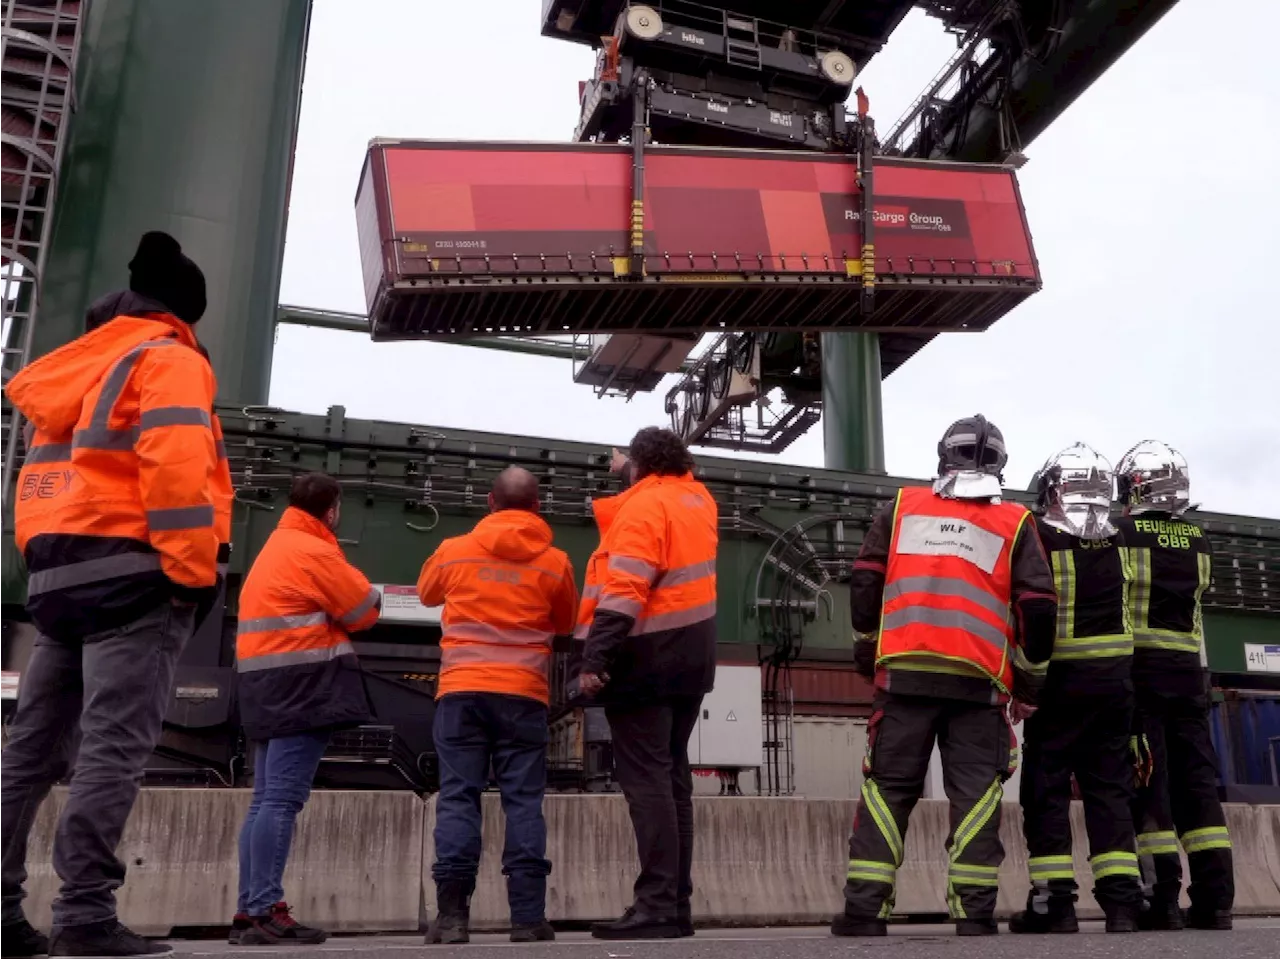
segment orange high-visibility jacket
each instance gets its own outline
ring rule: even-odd
[[[16,540],[28,567],[28,608],[37,626],[48,635],[73,638],[124,625],[172,595],[199,602],[215,587],[219,547],[218,518],[223,499],[229,511],[231,480],[217,448],[212,407],[217,384],[189,326],[169,314],[149,313],[146,317],[120,316],[30,364],[16,375],[5,391],[33,427],[30,447],[19,479],[15,508]]]
[[[333,532],[322,521],[297,508],[289,506],[253,564],[240,590],[236,651],[241,718],[249,739],[262,740],[367,721],[369,712],[359,665],[348,633],[371,628],[379,618],[382,597],[361,572],[348,563]]]
[[[549,702],[549,676],[553,637],[570,635],[578,598],[571,563],[564,552],[552,546],[552,530],[540,516],[524,510],[501,510],[484,517],[469,534],[445,540],[423,566],[418,582],[419,597],[426,606],[443,605],[441,655],[437,697],[458,692],[494,692]]]
[[[716,630],[716,564],[718,544],[718,510],[712,494],[689,473],[681,476],[647,476],[611,500],[596,516],[603,521],[601,546],[592,557],[587,586],[599,585],[599,593],[586,601],[594,604],[583,660],[583,671],[610,677],[600,701],[630,701],[709,692],[714,681]]]
[[[583,590],[581,595],[573,638],[584,642],[589,633],[598,602],[602,582],[607,572],[607,554],[599,546],[590,556],[585,572]],[[602,541],[622,505],[622,495],[597,498],[592,501],[592,509]]]
[[[996,503],[939,497],[926,487],[901,489],[897,499],[884,586],[876,665],[937,671],[981,672],[1007,693],[1013,688],[1012,552],[1019,533],[1032,516],[1024,506],[1009,502]]]

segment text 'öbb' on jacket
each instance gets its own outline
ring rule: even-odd
[[[552,546],[552,530],[540,516],[524,510],[501,510],[484,517],[470,533],[445,540],[425,564],[418,581],[418,595],[426,607],[443,605],[441,659],[437,697],[456,692],[491,692],[549,701],[549,676],[553,637],[570,635],[578,602],[571,563],[564,552]]]
[[[711,493],[689,473],[682,476],[647,476],[610,501],[607,509],[596,508],[601,528],[601,546],[592,557],[587,585],[599,591],[583,601],[593,605],[582,670],[611,677],[600,698],[603,702],[638,701],[678,695],[699,695],[710,691],[714,683],[716,632],[716,564],[718,544],[718,509]]]
[[[290,506],[263,547],[243,583],[240,594],[236,652],[242,722],[249,738],[260,740],[361,723],[370,716],[358,661],[348,633],[371,628],[379,618],[380,594],[360,571],[347,562],[333,532],[321,520]]]
[[[39,630],[54,637],[77,638],[126,624],[173,595],[197,602],[216,586],[220,527],[229,528],[231,483],[224,452],[218,445],[213,408],[216,386],[212,370],[188,326],[167,313],[149,313],[145,316],[119,316],[27,366],[5,390],[32,427],[15,500],[15,539],[28,565],[28,607]]]

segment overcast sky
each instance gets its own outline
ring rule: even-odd
[[[1280,10],[1275,0],[1232,0],[1235,30],[1205,35],[1206,0],[1184,0],[1031,146],[1020,179],[1045,287],[985,334],[942,335],[884,383],[886,466],[893,475],[932,476],[938,434],[956,417],[980,411],[1002,428],[1010,449],[1009,484],[1022,489],[1045,456],[1079,439],[1113,459],[1139,439],[1157,437],[1183,450],[1190,464],[1195,497],[1216,511],[1280,517],[1280,318],[1275,289],[1280,263],[1280,193],[1274,168],[1280,149],[1280,89],[1274,57]],[[447,4],[414,0],[362,0],[360,17],[341,0],[315,0],[281,292],[283,303],[343,311],[365,311],[352,202],[369,138],[568,140],[577,119],[577,82],[593,72],[592,51],[539,36],[537,0]],[[373,343],[362,335],[282,326],[274,359],[271,402],[288,409],[317,412],[342,403],[350,416],[622,444],[642,425],[667,422],[661,399],[674,380],[627,403],[572,384],[569,362],[428,343]],[[955,49],[937,22],[915,11],[862,76],[880,130],[887,131]],[[777,459],[816,467],[824,460],[820,425]],[[535,376],[537,386],[506,392]]]

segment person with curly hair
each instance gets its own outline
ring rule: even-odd
[[[718,510],[712,494],[693,476],[694,462],[682,440],[671,431],[652,427],[639,430],[629,446],[629,464],[613,464],[631,483],[623,493],[595,504],[602,538],[588,572],[583,604],[592,604],[579,683],[581,692],[604,706],[612,732],[616,776],[628,801],[641,865],[633,904],[619,920],[593,926],[593,936],[604,939],[674,938],[693,934],[691,907],[693,830],[692,779],[687,747],[704,696],[714,685],[716,638],[716,561],[718,542]]]

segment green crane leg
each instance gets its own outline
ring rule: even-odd
[[[843,470],[884,473],[884,451],[879,340],[876,333],[841,332],[821,334],[821,349],[823,396],[822,419],[826,467]]]
[[[127,285],[127,264],[143,231],[162,230],[172,233],[206,274],[209,307],[196,332],[209,349],[219,381],[219,401],[250,404],[267,401],[290,177],[310,11],[310,0],[96,0],[90,7],[79,74],[79,100],[61,173],[54,230],[32,356],[44,354],[81,333],[85,307],[97,297]]]

